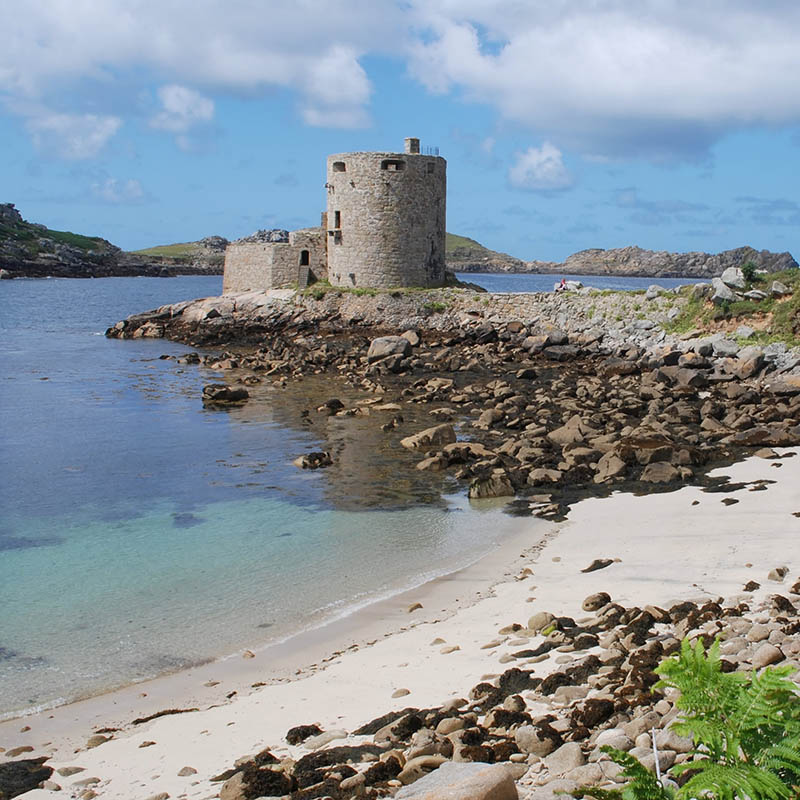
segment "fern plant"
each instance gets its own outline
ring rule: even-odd
[[[655,688],[675,688],[681,693],[675,704],[684,714],[671,725],[677,734],[693,739],[689,760],[671,767],[670,774],[675,777],[692,773],[678,791],[662,786],[653,774],[628,753],[602,747],[623,769],[622,775],[631,780],[622,790],[581,789],[575,796],[595,797],[599,800],[771,800],[800,800],[800,697],[797,686],[787,678],[794,671],[792,667],[767,668],[762,673],[723,672],[718,638],[706,653],[701,639],[694,646],[684,638],[679,653],[661,663],[656,671],[661,677]]]

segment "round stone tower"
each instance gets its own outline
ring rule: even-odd
[[[446,160],[436,155],[420,155],[419,139],[405,139],[405,153],[356,152],[332,155],[327,158],[327,237],[328,279],[335,286],[384,288],[410,286],[427,287],[442,286],[445,278]]]

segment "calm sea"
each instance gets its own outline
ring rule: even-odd
[[[445,476],[415,470],[416,457],[399,446],[399,438],[432,422],[424,409],[407,411],[405,426],[388,435],[380,430],[383,416],[328,418],[314,410],[332,396],[329,382],[311,378],[283,389],[267,383],[252,388],[250,403],[231,411],[204,411],[200,398],[202,386],[223,376],[175,361],[189,349],[167,341],[105,339],[104,328],[129,314],[176,301],[219,294],[220,277],[185,277],[172,279],[20,280],[0,282],[0,675],[0,718],[28,712],[286,637],[478,559],[510,529],[511,520],[498,510],[472,509]],[[526,291],[552,288],[553,276],[463,276],[497,290]],[[331,449],[337,462],[329,469],[306,473],[291,465],[295,456],[314,449]],[[346,406],[364,398],[354,390],[336,389]]]

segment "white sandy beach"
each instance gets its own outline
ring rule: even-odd
[[[581,617],[581,601],[589,594],[605,590],[620,604],[667,604],[679,599],[738,595],[749,579],[762,584],[755,597],[786,590],[766,577],[775,566],[788,566],[787,586],[799,576],[800,556],[800,458],[787,456],[777,461],[753,458],[716,472],[749,485],[732,493],[715,493],[688,486],[676,492],[639,497],[625,494],[583,501],[572,509],[567,522],[556,525],[533,519],[520,519],[520,530],[495,553],[467,569],[361,611],[354,616],[248,658],[238,656],[43,713],[0,723],[0,746],[6,750],[27,745],[34,749],[17,757],[49,755],[51,767],[80,766],[85,770],[69,777],[52,776],[64,791],[34,790],[24,798],[76,797],[86,789],[85,778],[100,779],[92,788],[101,798],[147,798],[164,792],[173,798],[211,798],[221,786],[208,778],[231,767],[237,758],[269,747],[277,756],[307,753],[303,746],[289,747],[282,738],[292,725],[317,723],[324,731],[348,731],[395,708],[432,706],[465,694],[481,679],[521,664],[500,662],[509,640],[488,648],[483,645],[502,638],[497,630],[515,621],[523,624],[535,610]],[[134,727],[132,720],[164,709],[196,707],[199,711],[163,717]],[[111,741],[87,750],[86,739],[102,727],[117,728]],[[597,558],[619,559],[608,567],[588,574],[580,571]],[[544,675],[556,669],[553,658],[526,667]],[[764,491],[751,491],[753,481],[772,481]],[[197,774],[178,776],[183,767],[193,767]],[[417,601],[424,607],[409,614],[407,608]],[[406,696],[391,698],[397,689],[409,690]],[[739,503],[727,506],[722,499],[735,498]],[[256,680],[270,684],[251,690]]]

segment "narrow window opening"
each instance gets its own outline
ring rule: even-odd
[[[345,162],[341,161],[333,162],[333,172],[346,172],[346,166]]]
[[[310,262],[309,257],[310,257],[309,250],[303,249],[300,253],[300,257],[299,266],[309,266]]]
[[[435,166],[433,163],[429,163],[426,165],[427,173],[428,174],[433,174],[434,172]]]
[[[339,211],[335,211],[334,214],[334,228],[337,229],[341,228],[341,212]]]
[[[381,170],[388,171],[404,171],[406,164],[404,160],[394,159],[384,159],[381,163]]]

